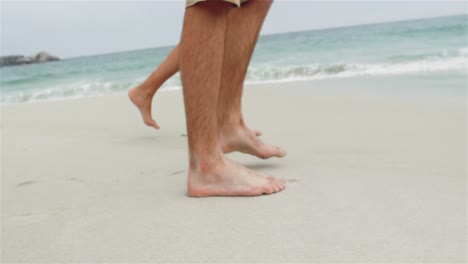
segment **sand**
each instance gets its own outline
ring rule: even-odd
[[[190,198],[186,196],[187,152],[184,112],[180,91],[157,94],[154,113],[162,129],[158,131],[143,125],[137,112],[124,95],[55,102],[2,106],[1,121],[1,258],[2,262],[86,262],[189,262],[212,263],[231,262],[302,263],[325,262],[433,262],[446,263],[467,261],[466,101],[464,96],[409,93],[405,94],[391,94],[382,81],[382,89],[372,89],[379,80],[345,79],[341,80],[252,86],[245,89],[244,112],[249,125],[264,132],[263,140],[280,145],[289,152],[284,159],[261,160],[242,154],[228,155],[233,159],[255,170],[286,179],[288,183],[286,190],[278,194],[249,198],[236,197]],[[409,87],[413,84],[408,81],[399,87]]]

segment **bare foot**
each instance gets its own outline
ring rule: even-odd
[[[256,196],[264,194],[270,194],[281,191],[285,188],[285,181],[261,174],[246,168],[239,164],[225,158],[220,163],[210,166],[202,165],[199,170],[191,168],[188,175],[188,188],[187,195],[194,197],[221,196]]]
[[[261,136],[264,134],[259,130],[251,129],[252,132],[257,136]]]
[[[256,133],[249,129],[245,127],[241,127],[233,129],[222,129],[222,132],[220,134],[220,140],[223,151],[225,153],[236,151],[253,155],[263,159],[267,159],[273,157],[278,157],[280,158],[285,156],[286,152],[280,148],[272,145],[267,144],[263,142],[258,138]]]
[[[130,99],[139,110],[143,119],[144,123],[149,126],[159,129],[160,128],[159,126],[152,117],[151,112],[152,101],[153,95],[141,92],[139,88],[140,86],[135,87],[129,90],[128,95]]]

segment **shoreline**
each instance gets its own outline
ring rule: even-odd
[[[363,94],[387,96],[402,96],[418,98],[439,97],[439,98],[454,99],[467,96],[468,76],[454,75],[451,79],[441,73],[427,76],[434,78],[440,75],[441,79],[429,80],[422,79],[421,75],[417,74],[397,75],[351,76],[337,77],[309,80],[278,80],[251,82],[245,82],[246,89],[252,89],[266,87],[278,87],[287,86],[307,88],[312,92],[316,92],[328,94],[331,92],[340,93],[349,93],[357,92]],[[26,104],[42,104],[80,100],[84,100],[92,98],[113,97],[126,96],[128,89],[110,94],[86,96],[81,95],[75,97],[53,98],[45,100],[41,100],[25,102],[10,102],[0,104],[0,107],[7,107]],[[171,86],[169,87],[161,87],[157,94],[164,92],[172,92],[177,91],[181,92],[182,86]],[[353,83],[351,89],[347,89],[347,82]],[[358,83],[364,87],[364,90],[357,85]],[[396,84],[402,88],[395,87]],[[424,89],[427,87],[431,89]]]

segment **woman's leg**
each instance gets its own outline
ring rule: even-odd
[[[156,122],[152,117],[151,110],[153,96],[162,85],[166,81],[176,73],[179,71],[179,46],[177,45],[173,50],[157,69],[151,73],[151,75],[140,85],[136,87],[131,89],[128,93],[129,97],[133,103],[137,106],[141,113],[144,123],[149,126],[159,129],[159,126]]]

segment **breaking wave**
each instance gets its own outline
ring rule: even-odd
[[[339,78],[346,78],[360,76],[374,76],[397,75],[414,74],[449,71],[467,75],[468,69],[468,49],[462,49],[459,56],[447,58],[432,58],[398,63],[354,64],[306,65],[284,66],[256,65],[252,66],[247,73],[246,84],[300,81]],[[1,104],[48,101],[70,99],[108,95],[122,94],[130,88],[139,84],[143,79],[143,77],[130,81],[95,81],[86,83],[80,82],[59,85],[47,88],[35,89],[20,91],[10,95],[4,95],[1,99]],[[180,77],[176,75],[166,82],[161,90],[175,90],[180,89]]]

